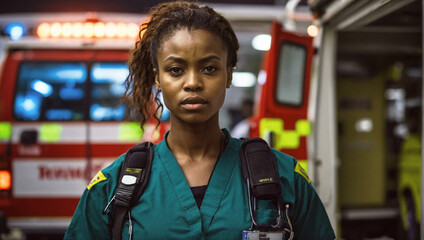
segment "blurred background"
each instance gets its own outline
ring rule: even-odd
[[[423,57],[422,46],[422,0],[355,1],[351,0],[253,0],[223,1],[199,1],[222,13],[231,23],[240,42],[239,61],[220,116],[221,127],[229,129],[235,137],[259,136],[267,140],[272,146],[297,158],[305,168],[324,204],[339,239],[424,239],[421,235],[422,143],[422,61]],[[139,24],[147,19],[149,8],[162,1],[111,0],[35,1],[16,0],[3,3],[0,9],[0,194],[0,239],[61,239],[83,190],[94,175],[133,145],[142,141],[159,142],[169,127],[169,111],[163,110],[161,125],[157,129],[155,121],[149,121],[141,132],[138,123],[124,119],[125,106],[118,104],[128,70],[126,64],[128,53],[137,38]]]

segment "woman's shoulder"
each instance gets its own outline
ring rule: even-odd
[[[106,175],[110,176],[115,175],[120,172],[119,171],[125,159],[126,153],[125,153],[121,155],[110,164],[110,165],[100,171],[106,176]]]
[[[123,164],[125,160],[126,156],[131,148],[128,149],[128,150],[113,161],[110,165],[100,171],[104,172],[102,173],[105,175],[115,176],[118,177],[121,167]],[[156,153],[158,152],[160,147],[163,143],[163,141],[155,145],[151,145],[152,147],[153,152]],[[140,145],[141,144],[137,144],[132,147],[136,147]]]
[[[304,161],[300,161],[295,158],[292,156],[272,148],[272,150],[276,159],[277,168],[278,168],[280,175],[281,176],[285,176],[290,178],[294,178],[297,176],[299,176],[305,179],[308,184],[312,181],[308,178],[307,171],[303,168],[306,168],[305,163],[306,165],[306,160]]]
[[[301,168],[299,163],[297,159],[292,156],[277,150],[271,147],[270,147],[275,159],[277,168],[280,176],[280,178],[285,178],[288,182],[293,182],[294,177],[297,170]],[[242,139],[230,137],[230,141],[235,148],[239,151],[244,140],[246,139]]]
[[[297,160],[297,159],[292,156],[280,151],[273,148],[271,148],[271,149],[278,164],[280,164],[286,167],[287,168],[294,168],[298,161]]]
[[[288,184],[293,184],[294,180],[294,171],[297,160],[293,157],[289,155],[277,150],[273,148],[270,149],[272,150],[276,163],[276,164],[281,181],[282,180]]]
[[[91,192],[95,191],[103,191],[105,187],[109,189],[113,189],[117,182],[118,177],[119,175],[120,169],[125,157],[125,154],[124,154],[120,156],[114,161],[111,164],[97,172],[95,176],[92,179],[87,186],[87,190]]]

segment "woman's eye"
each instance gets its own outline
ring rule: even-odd
[[[179,67],[172,67],[168,69],[168,73],[169,72],[173,75],[179,75],[183,73],[183,69]]]
[[[218,69],[216,67],[212,66],[207,66],[202,70],[207,73],[212,73],[216,71]]]

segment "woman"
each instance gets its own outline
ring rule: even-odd
[[[165,140],[154,147],[154,156],[148,186],[136,205],[131,210],[131,228],[125,223],[122,232],[122,239],[129,239],[129,230],[135,239],[241,239],[243,230],[249,229],[251,222],[249,211],[246,185],[243,179],[239,156],[241,140],[232,138],[227,130],[220,130],[218,119],[218,113],[224,101],[226,89],[231,85],[232,73],[237,61],[238,41],[228,21],[209,7],[199,7],[196,3],[184,2],[173,2],[159,5],[152,10],[150,21],[144,25],[139,33],[143,35],[132,51],[129,63],[130,75],[126,83],[127,89],[125,96],[127,103],[136,108],[141,116],[141,126],[149,119],[152,90],[153,86],[163,94],[164,102],[171,114],[170,120],[171,128],[165,136]],[[283,201],[291,206],[289,213],[293,226],[295,239],[334,239],[334,234],[322,204],[306,176],[301,174],[296,160],[273,149],[281,182],[283,187],[281,197]],[[120,168],[124,159],[124,155],[98,174],[99,178],[85,190],[64,239],[111,239],[114,214],[111,208],[106,208],[106,214],[101,213],[114,195]],[[276,210],[272,203],[258,201],[257,221],[271,223],[275,218]],[[156,93],[155,100],[161,106]],[[283,224],[288,228],[288,221]]]

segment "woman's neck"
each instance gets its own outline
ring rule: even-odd
[[[186,124],[171,120],[171,128],[167,138],[167,143],[172,152],[177,158],[183,156],[184,159],[188,159],[194,161],[199,161],[216,158],[219,154],[222,142],[225,137],[219,126],[217,119],[206,124]]]
[[[169,148],[175,157],[183,172],[190,187],[207,185],[214,168],[225,143],[225,134],[220,130],[217,118],[202,124],[190,124],[180,121],[173,121],[171,116],[171,128],[166,140]]]
[[[167,139],[168,145],[179,165],[190,187],[207,185],[223,148],[223,144],[225,141],[225,136],[219,128],[213,128],[197,130],[194,128],[189,128],[194,130],[182,131],[183,130],[178,128],[176,129],[171,127],[171,129]]]

